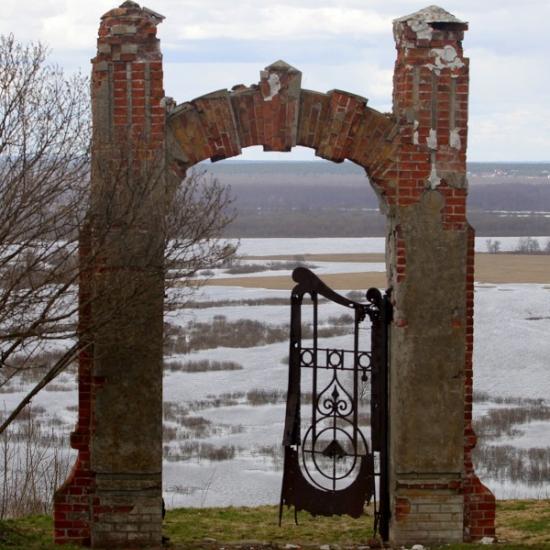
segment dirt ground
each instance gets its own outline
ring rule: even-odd
[[[547,284],[550,290],[550,255],[490,254],[476,254],[475,263],[475,281],[488,284],[523,283]],[[331,287],[338,290],[362,290],[373,286],[381,288],[386,287],[386,280],[385,273],[377,272],[365,272],[361,273],[348,273],[329,275],[325,275],[321,278]],[[209,281],[209,285],[222,286],[235,286],[286,290],[290,290],[294,284],[289,274],[283,275],[261,277],[253,276],[247,276],[232,278],[222,278]],[[305,261],[350,262],[384,262],[384,254],[313,254],[304,256]],[[279,260],[293,261],[294,256],[269,256],[265,257],[253,256],[246,259]]]

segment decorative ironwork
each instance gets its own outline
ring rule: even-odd
[[[315,515],[347,514],[356,518],[363,514],[365,505],[373,500],[375,507],[375,530],[379,531],[383,539],[387,540],[389,512],[387,482],[387,327],[390,313],[388,296],[383,297],[379,290],[372,288],[366,293],[367,303],[361,303],[350,300],[330,289],[310,270],[300,267],[293,271],[293,278],[296,283],[291,295],[291,308],[289,378],[284,437],[284,467],[280,509],[281,522],[283,505],[294,506],[295,511],[305,510]],[[325,348],[319,346],[318,313],[318,301],[320,296],[353,311],[353,349]],[[302,340],[302,308],[305,294],[311,297],[313,312],[312,344],[306,347]],[[370,433],[366,435],[361,423],[365,417],[360,411],[366,383],[370,383]],[[360,324],[370,321],[371,342],[369,350],[360,349]],[[311,387],[311,404],[307,399],[307,409],[311,416],[303,421],[306,427],[302,438],[302,402],[308,394],[302,385]]]

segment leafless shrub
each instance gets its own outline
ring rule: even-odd
[[[501,242],[497,240],[487,239],[486,240],[486,245],[488,253],[495,254],[499,253],[501,248]]]
[[[364,292],[359,291],[355,290],[353,290],[346,293],[346,297],[350,300],[357,302],[365,302],[366,300],[366,293]]]
[[[23,421],[12,425],[0,434],[0,519],[50,512],[55,490],[67,477],[71,462],[68,441],[56,435],[52,429],[46,430],[34,419],[33,409],[26,409],[27,418]]]
[[[489,402],[499,404],[527,405],[532,406],[537,406],[542,405],[546,402],[541,398],[531,398],[507,396],[494,396],[486,392],[478,391],[474,391],[473,396],[474,403],[485,403]]]
[[[16,420],[16,422],[21,423],[27,423],[31,422],[35,424],[37,421],[36,417],[44,415],[46,411],[45,407],[38,405],[34,405],[32,408],[30,407],[21,412],[21,413]]]
[[[244,392],[229,392],[218,395],[214,395],[210,394],[206,396],[206,399],[188,402],[189,409],[195,411],[212,408],[217,408],[235,406],[241,403],[245,396]]]
[[[334,324],[326,326],[318,326],[317,333],[319,338],[329,338],[333,337],[346,335],[351,333],[353,329],[352,325],[349,325],[346,323],[342,324]],[[313,338],[313,330],[310,325],[302,326],[302,339],[309,339]],[[338,318],[332,318],[335,320],[340,320],[344,317],[346,317],[345,313],[342,317]]]
[[[165,323],[164,355],[185,354],[204,349],[210,349],[218,347],[243,348],[262,346],[288,340],[289,329],[288,325],[273,325],[250,319],[241,319],[234,321],[227,321],[225,316],[219,315],[214,317],[211,323],[190,321],[185,328]],[[348,334],[352,329],[349,316],[345,314],[339,317],[330,317],[328,326],[318,326],[318,337],[326,338]],[[302,338],[307,339],[313,338],[313,331],[310,325],[305,325],[302,330]]]
[[[220,347],[239,347],[246,348],[270,344],[286,340],[288,336],[288,328],[279,326],[274,326],[248,319],[242,319],[231,322],[222,316],[216,316],[212,323],[196,322],[190,322],[184,335],[172,336],[165,336],[165,354],[177,354],[188,353],[199,350]]]
[[[263,272],[269,270],[268,264],[238,264],[231,267],[225,270],[225,274],[247,274]]]
[[[538,239],[529,236],[527,237],[521,237],[518,241],[516,248],[514,252],[521,254],[537,254],[541,252],[541,248]]]
[[[39,341],[34,345],[28,346],[25,350],[12,356],[9,361],[5,363],[0,373],[0,388],[4,386],[9,386],[13,382],[17,382],[22,385],[39,382],[55,364],[61,360],[67,350],[43,350]],[[76,362],[72,362],[65,368],[69,372],[76,374]]]
[[[292,262],[271,262],[273,261],[262,264],[249,264],[243,263],[234,265],[228,269],[224,270],[226,274],[245,274],[269,271],[291,271],[298,267],[306,267],[310,269],[315,269],[317,266],[303,262],[296,261]]]
[[[191,495],[199,491],[204,491],[204,487],[193,486],[189,486],[179,484],[173,485],[166,487],[166,491],[171,492],[182,495]]]
[[[87,205],[90,123],[89,113],[88,80],[79,74],[68,80],[59,68],[46,64],[47,50],[42,44],[19,45],[13,36],[0,36],[0,202],[2,206],[0,217],[0,347],[2,367],[15,368],[12,360],[36,345],[40,339],[62,338],[74,333],[74,325],[67,323],[76,311],[73,284],[76,278],[74,254],[79,227]],[[2,382],[10,378],[5,373]]]
[[[54,428],[58,428],[66,425],[65,421],[57,415],[55,414],[52,416],[47,418],[46,422],[45,423],[47,427]]]
[[[177,422],[181,417],[185,416],[189,413],[189,409],[179,403],[173,402],[163,402],[163,417],[165,421]]]
[[[272,305],[276,306],[281,305],[286,306],[290,304],[290,300],[287,298],[259,298],[257,299],[225,300],[207,301],[188,301],[183,307],[191,309],[204,309],[211,308],[234,307],[246,305],[247,306],[251,306]]]
[[[211,425],[211,421],[203,417],[199,416],[184,416],[179,419],[179,424],[186,429],[186,438],[203,438],[208,436],[212,434]]]
[[[521,433],[517,426],[535,421],[550,421],[550,406],[539,404],[526,406],[509,408],[499,408],[489,409],[486,415],[482,416],[474,422],[474,429],[478,437],[485,439],[492,438],[499,438],[505,436],[510,437]]]
[[[63,384],[55,383],[50,383],[45,387],[45,391],[54,392],[69,392],[74,391],[75,387],[72,385]]]
[[[270,404],[275,404],[287,401],[286,400],[286,391],[277,390],[252,389],[246,393],[246,398],[249,404],[253,406],[260,406]]]
[[[254,406],[261,406],[271,404],[282,404],[286,403],[287,393],[285,390],[272,389],[270,390],[258,388],[255,388],[248,391],[245,396],[247,404]],[[302,392],[300,395],[300,400],[302,405],[311,405],[312,403],[313,396],[311,392]],[[370,417],[369,413],[359,413],[359,420],[360,424],[368,424],[370,421]],[[365,404],[369,401],[360,398],[360,404]]]
[[[132,133],[112,144],[107,158],[103,154],[105,147],[97,148],[93,171],[93,200],[90,199],[90,153],[91,123],[88,79],[78,75],[67,80],[59,68],[46,64],[47,50],[42,44],[19,45],[11,35],[0,40],[0,237],[0,388],[20,373],[16,360],[25,359],[46,340],[78,341],[68,345],[46,370],[36,369],[37,382],[0,426],[2,432],[36,394],[72,363],[80,351],[102,332],[110,338],[118,337],[118,332],[104,329],[114,319],[126,321],[151,289],[151,285],[142,285],[134,270],[113,270],[99,282],[90,274],[92,290],[88,295],[95,301],[93,321],[76,331],[76,318],[79,308],[75,289],[81,274],[92,273],[100,258],[103,265],[114,263],[134,266],[137,261],[143,270],[163,276],[166,268],[170,284],[177,284],[182,290],[195,288],[189,281],[192,274],[218,264],[235,252],[235,248],[220,239],[221,231],[232,218],[229,191],[216,180],[199,172],[176,175],[174,171],[163,171],[165,157],[144,159],[137,171],[134,152],[142,150],[143,136]],[[88,243],[80,250],[88,250],[86,257],[77,255],[79,239]]]
[[[264,457],[271,460],[271,466],[274,471],[282,471],[283,467],[284,457],[284,447],[280,444],[278,445],[263,445],[251,448],[251,454],[254,456]]]
[[[185,362],[179,361],[173,361],[165,362],[164,367],[168,370],[174,372],[187,372],[192,373],[199,372],[222,371],[242,370],[244,366],[232,361],[222,361],[200,360],[198,361],[189,361]]]
[[[190,277],[203,270],[208,270],[222,264],[234,255],[236,251],[235,246],[220,238],[223,229],[231,222],[235,215],[231,208],[232,200],[229,189],[220,184],[218,180],[205,172],[196,170],[188,173],[184,181],[179,184],[172,199],[166,221],[166,248],[167,278],[169,284],[187,285]]]
[[[235,457],[237,450],[233,445],[216,446],[208,443],[200,443],[196,441],[179,443],[176,447],[165,447],[165,458],[170,461],[200,460],[205,459],[215,461],[231,460]]]
[[[34,383],[40,380],[55,363],[63,356],[64,350],[42,350],[38,346],[36,349],[30,350],[26,353],[20,353],[12,357],[9,364],[2,369],[2,374],[6,379],[11,380],[15,375],[22,384]],[[67,369],[74,373],[77,365],[74,363]]]
[[[343,325],[351,325],[354,323],[354,319],[352,315],[346,313],[339,316],[330,316],[326,322],[330,325],[334,325],[338,326]]]
[[[543,485],[550,477],[550,447],[544,448],[520,448],[507,445],[490,444],[487,442],[520,435],[524,424],[536,421],[550,421],[550,408],[543,399],[508,397],[492,397],[485,393],[476,393],[473,398],[478,402],[489,402],[513,406],[488,409],[487,414],[474,421],[474,429],[479,439],[478,445],[474,448],[473,458],[480,475],[490,479],[525,483],[531,486]]]
[[[177,427],[172,426],[165,424],[163,424],[163,443],[168,443],[176,440],[177,438],[177,431],[178,433]]]
[[[478,444],[473,453],[474,462],[479,474],[486,478],[502,481],[508,481],[524,483],[530,486],[544,486],[550,478],[550,447],[542,448],[531,448],[527,449],[514,447],[507,445],[492,445]]]

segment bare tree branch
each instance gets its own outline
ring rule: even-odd
[[[132,151],[139,150],[139,136],[132,134],[128,143],[120,142],[120,155],[91,165],[90,146],[92,136],[88,79],[79,74],[67,79],[60,68],[47,64],[47,49],[41,44],[20,45],[12,36],[0,36],[0,223],[0,388],[35,365],[47,342],[58,340],[64,348],[61,358],[49,357],[50,369],[2,424],[0,434],[38,392],[66,368],[82,347],[78,342],[66,349],[66,340],[92,343],[97,330],[108,330],[108,325],[122,310],[131,315],[132,306],[145,298],[139,278],[152,274],[166,274],[165,285],[177,286],[179,293],[194,289],[199,283],[192,278],[198,271],[216,266],[236,251],[219,238],[222,230],[233,218],[230,191],[202,172],[190,172],[185,178],[164,172],[166,158],[148,158],[137,178]],[[94,309],[93,322],[78,325],[78,313],[89,306]],[[79,237],[84,231],[90,238],[89,254],[79,256]],[[78,299],[79,280],[89,285]],[[95,190],[92,204],[90,191],[93,169]],[[137,245],[141,253],[131,255]],[[110,272],[108,279],[98,274]]]
[[[80,351],[82,351],[87,348],[90,344],[84,345],[80,343],[77,343],[70,348],[49,370],[37,384],[26,395],[0,426],[0,434],[4,432],[5,430],[18,415],[31,401],[45,386],[53,380],[72,362],[76,359]]]

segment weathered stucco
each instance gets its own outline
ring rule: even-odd
[[[392,331],[391,355],[400,359],[391,373],[391,394],[397,398],[391,400],[392,435],[391,448],[397,474],[443,472],[454,473],[459,477],[463,467],[463,414],[464,390],[462,382],[464,375],[465,301],[467,241],[465,232],[444,231],[442,224],[443,196],[437,191],[424,191],[419,203],[399,210],[395,220],[406,250],[406,278],[396,289],[394,299],[398,307],[395,315],[406,322]]]

